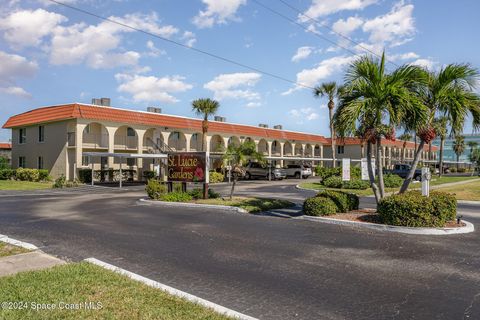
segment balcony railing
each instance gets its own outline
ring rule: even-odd
[[[84,148],[101,149],[108,149],[108,136],[109,135],[105,134],[84,133],[83,136],[83,142],[82,144]]]
[[[125,136],[116,136],[114,140],[115,149],[121,149],[126,150],[137,149],[138,147],[138,142],[137,137]]]

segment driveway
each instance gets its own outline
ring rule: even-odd
[[[19,196],[6,194],[0,195],[0,233],[36,244],[45,252],[75,261],[90,257],[97,258],[249,315],[265,319],[480,319],[480,241],[477,231],[473,234],[429,237],[390,233],[288,219],[223,212],[219,210],[164,208],[137,205],[136,200],[144,195],[140,187],[121,191],[105,188],[87,188],[57,192],[42,192]],[[249,186],[241,183],[238,192],[246,194],[277,195],[298,202],[310,192],[294,189],[294,182],[284,184],[256,181]],[[466,218],[480,228],[480,207],[461,207]],[[226,190],[229,186],[221,186],[216,189]],[[363,203],[373,203],[368,197]]]

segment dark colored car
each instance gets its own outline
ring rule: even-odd
[[[394,169],[390,170],[385,170],[385,173],[395,174],[405,179],[408,175],[410,171],[411,167],[410,165],[406,164],[394,164]],[[419,181],[421,180],[422,173],[421,169],[416,169],[414,175],[413,179]]]

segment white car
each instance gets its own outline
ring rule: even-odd
[[[312,175],[312,171],[310,167],[302,165],[299,165],[293,164],[291,165],[287,165],[285,168],[285,172],[286,170],[287,177],[294,177],[298,179],[302,178],[306,179]]]

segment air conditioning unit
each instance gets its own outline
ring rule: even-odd
[[[162,109],[158,107],[147,107],[147,112],[158,113],[162,113]]]
[[[111,99],[109,98],[92,98],[91,103],[92,105],[103,106],[110,106],[111,102]]]
[[[259,127],[266,128],[270,127],[267,125],[269,124],[261,124],[263,123],[259,124]]]
[[[226,122],[226,117],[218,116],[214,116],[214,121],[221,122]]]
[[[281,130],[283,129],[283,126],[281,125],[276,125],[272,128],[276,129]]]

